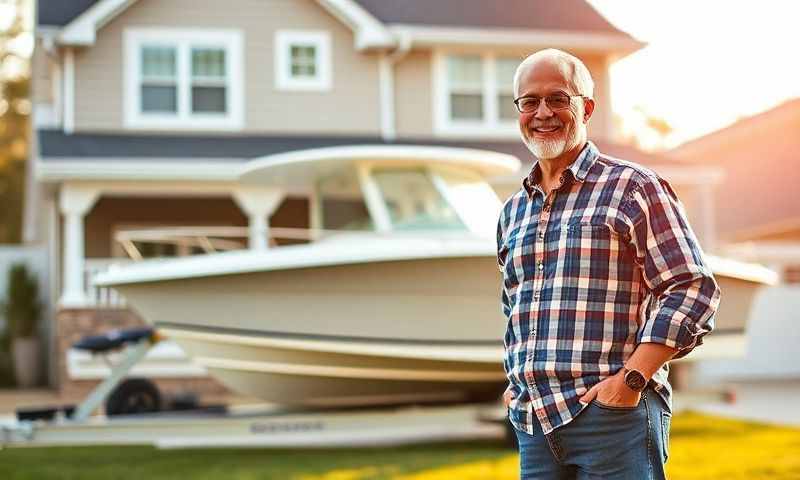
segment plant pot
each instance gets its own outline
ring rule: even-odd
[[[12,351],[15,376],[18,387],[25,388],[30,388],[37,385],[40,374],[40,352],[39,339],[35,337],[29,337],[27,338],[15,338],[12,342]]]

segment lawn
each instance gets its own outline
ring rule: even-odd
[[[498,443],[477,442],[410,446],[397,448],[296,450],[228,449],[162,451],[147,447],[21,448],[0,450],[0,478],[9,480],[36,479],[144,479],[153,480],[177,478],[243,480],[257,479],[308,480],[357,480],[386,479],[409,480],[509,480],[518,478],[518,458],[516,452]],[[673,422],[670,458],[668,464],[669,478],[674,480],[715,479],[800,479],[800,429],[789,429],[686,413],[676,416]]]

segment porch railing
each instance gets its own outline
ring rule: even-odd
[[[133,262],[133,260],[125,258],[91,258],[85,259],[84,268],[84,289],[87,306],[97,308],[123,308],[127,305],[124,297],[111,288],[95,286],[91,281],[94,275],[105,271],[112,265],[120,265]]]

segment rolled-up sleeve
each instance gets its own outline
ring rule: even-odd
[[[702,337],[714,329],[714,317],[719,305],[721,291],[710,269],[704,260],[702,250],[687,220],[684,208],[667,181],[654,175],[642,177],[633,181],[631,189],[626,193],[621,203],[621,209],[630,230],[629,243],[636,256],[636,263],[641,267],[644,282],[651,295],[645,319],[638,330],[637,343],[660,343],[679,350],[673,358],[683,357],[696,347],[702,344]]]

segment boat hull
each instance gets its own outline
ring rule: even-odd
[[[180,345],[193,360],[232,390],[276,403],[304,406],[351,406],[436,401],[459,401],[498,398],[506,383],[502,362],[504,323],[499,306],[499,279],[492,255],[470,257],[423,259],[222,275],[115,286],[142,317]]]

